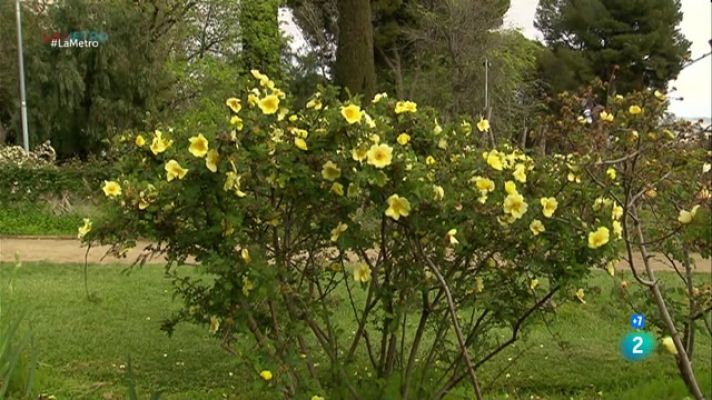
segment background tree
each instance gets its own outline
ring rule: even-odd
[[[241,54],[243,66],[246,70],[257,69],[276,79],[281,76],[280,55],[282,43],[278,20],[280,0],[248,1],[240,1],[240,30],[242,42]]]
[[[535,25],[542,33],[553,54],[545,58],[543,63],[546,79],[554,92],[573,89],[589,82],[596,77],[606,82],[615,74],[615,91],[624,93],[649,87],[664,89],[669,81],[678,75],[687,57],[690,44],[684,37],[678,27],[682,19],[680,0],[621,1],[615,0],[541,0],[538,6]]]
[[[376,75],[373,52],[373,31],[370,0],[342,0],[338,2],[339,22],[338,47],[336,52],[335,71],[335,80],[337,84],[347,89],[353,94],[364,94],[367,98],[374,94],[376,89]]]

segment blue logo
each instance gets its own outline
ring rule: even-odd
[[[630,332],[623,337],[620,343],[620,350],[623,357],[630,361],[640,361],[650,356],[655,349],[656,344],[654,336],[647,332]]]
[[[636,329],[640,329],[644,328],[645,324],[645,316],[641,314],[633,314],[631,317],[631,324],[632,328]]]

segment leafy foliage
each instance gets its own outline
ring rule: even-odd
[[[584,298],[583,289],[575,286],[594,266],[602,266],[619,251],[619,241],[592,233],[610,225],[610,220],[591,208],[596,193],[583,175],[577,184],[566,181],[568,167],[578,163],[574,156],[536,160],[511,147],[489,148],[474,120],[438,125],[435,111],[380,95],[368,102],[358,97],[339,103],[334,88],[323,88],[304,107],[290,112],[290,101],[265,75],[253,70],[258,86],[247,88],[238,99],[229,99],[231,126],[214,131],[161,131],[114,143],[121,156],[119,174],[103,188],[109,197],[106,217],[94,223],[84,240],[114,244],[118,253],[141,237],[157,242],[169,259],[168,271],[186,307],[163,326],[169,333],[180,320],[205,324],[229,347],[233,341],[253,340],[261,351],[250,356],[258,372],[269,365],[276,378],[269,386],[290,396],[348,392],[380,397],[390,393],[447,393],[468,375],[466,371],[487,362],[516,339],[526,320],[558,291],[566,298]],[[335,325],[334,313],[340,303],[348,305],[358,326],[355,337],[345,340],[345,326]],[[179,275],[174,267],[194,258],[210,279],[193,279]],[[366,360],[372,375],[353,381],[350,377],[360,364],[356,360]],[[402,326],[413,317],[420,322],[414,338],[405,338]],[[487,333],[500,328],[512,333],[512,340],[494,341]],[[314,362],[328,362],[330,372],[315,372]],[[448,378],[439,386],[427,385],[430,378]],[[542,198],[552,198],[550,209],[544,211]],[[338,296],[336,288],[345,288],[348,297]],[[546,230],[532,228],[543,221]],[[452,341],[462,334],[462,346]],[[430,368],[437,358],[439,367]]]

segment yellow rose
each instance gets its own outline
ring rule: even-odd
[[[545,227],[541,221],[537,219],[534,219],[530,224],[529,228],[533,235],[536,236],[545,231]]]
[[[370,147],[367,153],[367,163],[377,168],[383,168],[391,164],[392,160],[392,148],[386,144],[375,144]]]
[[[409,101],[398,101],[396,104],[395,109],[395,113],[398,114],[409,112],[414,114],[417,110],[417,105],[415,102]]]
[[[550,197],[546,198],[541,198],[540,201],[542,208],[543,215],[548,218],[550,218],[556,210],[558,205],[558,204],[557,200],[553,197]]]
[[[280,101],[277,95],[272,94],[258,100],[258,105],[262,112],[267,115],[273,114],[277,112],[279,108],[279,103]]]
[[[175,179],[175,178],[182,179],[184,178],[188,171],[188,170],[181,167],[177,161],[172,159],[167,162],[164,168],[166,172],[167,181],[169,182]]]
[[[273,377],[271,371],[267,370],[262,370],[259,375],[262,379],[266,381],[270,381]]]
[[[527,210],[528,206],[524,199],[522,195],[518,193],[508,194],[503,203],[503,211],[511,215],[514,219],[518,219],[522,217]]]
[[[234,97],[232,97],[226,100],[226,104],[234,113],[238,113],[241,109],[241,105],[240,100]]]
[[[350,104],[347,106],[341,106],[341,114],[347,122],[349,124],[353,124],[361,121],[362,113],[360,108],[358,105]]]
[[[331,230],[331,236],[330,238],[332,242],[337,242],[340,236],[340,235],[348,229],[348,225],[343,223],[339,222],[335,228]]]
[[[91,219],[85,218],[83,219],[84,225],[78,228],[78,239],[82,239],[87,234],[91,231],[92,227],[92,223]]]
[[[138,147],[143,147],[145,144],[145,138],[141,135],[140,134],[136,136],[135,141],[135,145]]]
[[[409,201],[407,199],[396,194],[394,194],[389,197],[387,201],[388,207],[385,212],[385,215],[397,221],[403,216],[408,216],[411,208]]]
[[[118,182],[114,181],[104,181],[104,185],[103,185],[102,189],[106,196],[111,198],[119,196],[123,193],[121,187]]]
[[[337,179],[341,176],[341,171],[339,167],[331,161],[328,161],[323,165],[321,174],[324,180],[333,181]]]
[[[402,145],[404,146],[409,142],[410,138],[410,136],[406,133],[401,133],[397,138],[397,142]]]
[[[206,166],[210,171],[214,173],[217,172],[218,165],[219,159],[219,153],[215,150],[214,149],[208,151],[206,159]]]
[[[636,105],[631,105],[628,110],[631,115],[637,115],[641,113],[642,112],[642,108],[640,106]]]
[[[209,148],[207,139],[201,134],[200,135],[189,138],[190,145],[189,148],[189,152],[196,157],[204,157],[207,153]]]
[[[594,249],[599,248],[608,243],[610,235],[608,228],[604,227],[600,227],[595,231],[589,233],[588,238],[588,244],[589,248]]]
[[[489,130],[490,129],[490,125],[488,120],[483,118],[480,118],[479,122],[477,123],[477,127],[480,132],[485,132]]]
[[[353,276],[355,281],[363,283],[369,282],[371,278],[371,272],[370,268],[367,263],[362,262],[358,262],[360,263],[355,264],[353,268]]]

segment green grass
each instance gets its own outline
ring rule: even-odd
[[[97,213],[96,209],[90,205],[73,205],[68,209],[57,207],[47,202],[40,202],[32,203],[23,202],[11,204],[0,204],[0,235],[4,235],[57,236],[76,236],[77,228],[82,225],[83,218],[92,217]]]
[[[14,274],[11,294],[6,286],[15,266],[0,263],[0,279],[3,289],[3,307],[24,308],[29,312],[29,323],[41,361],[41,390],[63,399],[125,398],[126,390],[123,379],[129,353],[142,399],[151,391],[164,389],[163,399],[265,399],[254,371],[239,359],[225,353],[203,327],[180,325],[171,339],[159,330],[160,321],[179,306],[171,298],[170,283],[163,278],[163,268],[146,267],[126,277],[121,266],[89,266],[89,287],[100,299],[97,303],[86,300],[82,280],[82,265],[25,264]],[[595,276],[591,285],[601,287],[600,293],[587,292],[587,305],[568,303],[561,306],[549,329],[537,322],[526,338],[483,367],[480,378],[489,388],[487,399],[632,399],[680,400],[686,397],[686,389],[678,377],[673,357],[660,351],[645,361],[635,363],[624,361],[618,354],[618,341],[629,329],[629,311],[613,308],[608,295],[611,282],[603,274]],[[712,393],[709,357],[712,348],[709,336],[699,335],[694,362],[698,378],[707,393]],[[494,377],[510,364],[507,359],[521,354],[521,359],[492,383]],[[342,323],[348,323],[348,313],[344,313]],[[471,398],[453,394],[452,399]]]

